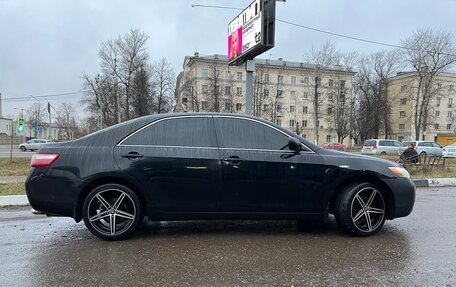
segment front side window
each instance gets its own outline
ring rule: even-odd
[[[285,146],[288,142],[288,136],[277,130],[269,126],[252,120],[236,118],[215,118],[217,131],[217,136],[221,147],[228,148],[274,150],[279,150]]]
[[[159,121],[139,131],[126,139],[122,144],[123,145],[160,146],[174,146],[197,147],[215,147],[215,136],[214,136],[210,117],[187,117],[183,118],[172,118]]]

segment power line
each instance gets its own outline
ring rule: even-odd
[[[348,39],[377,45],[386,46],[392,48],[396,48],[408,50],[416,50],[403,46],[379,41],[371,40],[363,38],[337,33],[304,25],[303,25],[289,21],[276,18],[275,21],[280,22],[297,27],[317,32]],[[208,8],[230,9],[235,10],[242,10],[242,9],[234,7],[219,6],[205,5],[196,5],[196,4],[191,7]],[[442,55],[452,56],[456,57],[456,54],[444,53],[439,53]]]
[[[53,94],[39,95],[35,96],[29,95],[30,96],[13,97],[3,98],[2,101],[27,101],[31,99],[32,98],[38,98],[57,97],[63,97],[72,95],[79,94],[86,92],[88,92],[91,90],[79,90],[81,91],[70,92]]]

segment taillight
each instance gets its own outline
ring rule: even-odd
[[[375,150],[376,148],[377,150],[377,146],[375,145],[371,148]]]
[[[34,154],[32,157],[31,162],[31,166],[34,167],[47,167],[51,165],[59,158],[59,154]]]

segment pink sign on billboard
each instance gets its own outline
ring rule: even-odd
[[[233,59],[242,54],[242,27],[240,27],[230,35],[228,37],[228,60],[229,60]]]

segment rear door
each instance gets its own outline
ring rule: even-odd
[[[154,212],[211,212],[217,210],[220,190],[220,164],[213,123],[212,116],[182,116],[162,119],[154,122],[132,134],[116,146],[114,150],[114,154],[118,167],[137,181],[148,194],[150,199],[149,205]]]

